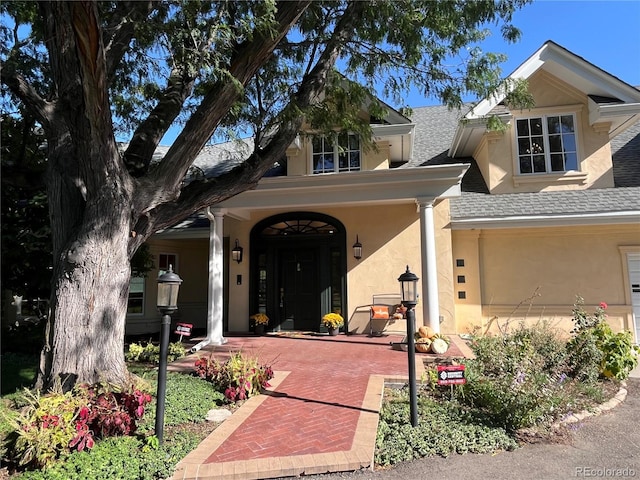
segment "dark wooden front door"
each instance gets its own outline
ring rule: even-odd
[[[321,314],[320,305],[319,278],[317,255],[317,250],[310,248],[300,248],[292,250],[282,251],[280,257],[281,261],[280,270],[281,274],[279,291],[280,297],[281,318],[285,320],[279,325],[282,330],[318,331]]]

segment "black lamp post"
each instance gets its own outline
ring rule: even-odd
[[[177,310],[177,299],[179,290],[182,280],[178,275],[173,272],[171,264],[169,267],[169,271],[160,276],[158,280],[157,307],[162,315],[161,325],[160,352],[160,359],[158,377],[155,429],[155,433],[160,443],[163,443],[164,418],[165,406],[167,367],[167,358],[169,339],[169,333],[171,321],[171,314]]]
[[[415,331],[415,316],[414,307],[416,306],[418,297],[417,288],[418,277],[410,271],[408,265],[405,272],[397,279],[401,283],[402,295],[402,303],[406,308],[408,355],[409,382],[410,394],[410,407],[411,423],[413,427],[418,426],[417,395],[415,361],[415,341],[414,337]]]

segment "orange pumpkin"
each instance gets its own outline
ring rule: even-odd
[[[415,350],[421,353],[427,353],[430,351],[431,347],[431,340],[427,338],[419,338],[415,343]]]
[[[426,326],[420,326],[418,330],[420,337],[425,338],[429,338],[429,339],[435,336],[436,332],[430,327]]]

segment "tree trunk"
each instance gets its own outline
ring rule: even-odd
[[[45,363],[50,369],[45,375],[47,385],[60,378],[66,390],[76,383],[93,383],[101,381],[122,385],[127,382],[128,374],[124,360],[124,330],[130,274],[126,246],[118,245],[110,239],[86,238],[83,243],[77,242],[69,255],[79,254],[83,257],[71,272],[56,273],[53,308],[49,327],[53,333],[46,355],[52,358]]]

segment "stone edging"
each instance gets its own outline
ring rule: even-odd
[[[618,406],[626,399],[627,393],[627,385],[625,381],[623,381],[617,393],[612,398],[598,406],[597,406],[590,410],[586,410],[573,414],[568,414],[562,419],[552,424],[552,428],[558,428],[563,425],[575,423],[583,420],[587,418],[597,416]]]

